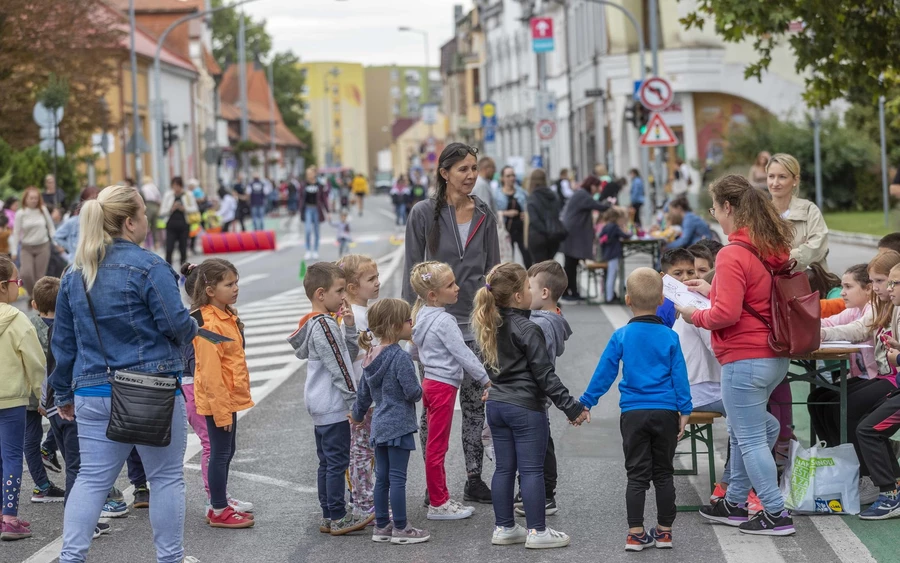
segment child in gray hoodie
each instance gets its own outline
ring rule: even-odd
[[[345,298],[346,281],[343,272],[334,263],[320,262],[310,266],[304,279],[304,288],[312,306],[312,312],[302,318],[297,329],[288,339],[298,358],[307,359],[307,376],[304,393],[307,409],[315,426],[315,437],[319,464],[317,480],[319,500],[323,513],[319,531],[337,536],[365,528],[374,518],[374,514],[360,514],[346,511],[345,503],[346,487],[344,476],[349,465],[350,439],[349,411],[357,396],[352,376],[352,360],[358,352],[358,335],[352,310]],[[342,320],[346,330],[342,331],[333,315]]]
[[[452,269],[445,263],[430,261],[414,265],[410,275],[410,282],[419,297],[413,312],[415,323],[413,330],[414,356],[424,367],[423,398],[429,432],[425,448],[426,480],[430,502],[427,518],[433,520],[453,520],[471,517],[474,507],[465,506],[451,499],[447,488],[444,461],[449,444],[450,432],[457,392],[466,371],[485,387],[490,387],[490,381],[482,363],[466,344],[455,318],[444,308],[457,302],[459,291]]]

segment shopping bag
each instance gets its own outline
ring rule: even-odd
[[[853,444],[844,444],[831,448],[826,447],[824,442],[820,442],[808,449],[802,447],[798,441],[792,440],[790,448],[790,454],[780,484],[780,489],[785,499],[785,507],[793,512],[811,514],[858,514],[860,509],[859,488],[859,463]]]
[[[511,238],[502,221],[498,221],[497,225],[500,253],[500,263],[513,262],[513,250]]]

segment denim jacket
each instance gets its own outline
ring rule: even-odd
[[[57,363],[49,381],[56,394],[56,405],[62,406],[72,403],[74,390],[108,383],[106,361],[112,370],[127,369],[149,373],[177,373],[185,370],[181,348],[192,341],[198,330],[196,322],[182,303],[175,272],[163,259],[133,243],[122,239],[116,239],[106,249],[91,295],[106,356],[104,360],[86,298],[80,271],[70,270],[62,279],[59,291],[51,347]]]
[[[509,196],[502,191],[503,190],[499,188],[494,191],[494,199],[498,212],[507,210],[509,202]],[[516,186],[513,196],[516,200],[519,206],[520,210],[524,213],[527,208],[527,194],[521,187]]]

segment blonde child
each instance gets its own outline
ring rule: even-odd
[[[505,263],[493,268],[486,277],[486,285],[476,292],[472,321],[477,343],[483,354],[493,385],[486,394],[486,412],[495,450],[496,468],[492,483],[495,524],[492,540],[493,545],[508,545],[524,543],[526,548],[555,548],[568,546],[570,539],[568,535],[545,526],[546,496],[544,478],[544,463],[549,431],[549,421],[544,401],[548,397],[575,425],[589,419],[585,406],[572,397],[555,372],[542,331],[529,319],[532,294],[525,269],[519,264]],[[521,493],[528,531],[514,521],[514,485],[517,469],[521,477]]]
[[[29,523],[18,518],[18,504],[21,487],[26,419],[26,409],[31,397],[40,397],[42,384],[45,374],[45,357],[35,329],[28,317],[12,305],[17,300],[22,282],[17,268],[7,256],[0,256],[0,358],[4,358],[4,373],[0,381],[0,457],[0,470],[2,477],[2,523],[0,527],[0,538],[5,541],[17,540],[33,536]]]
[[[205,514],[210,527],[231,528],[248,528],[254,525],[253,516],[236,510],[229,504],[226,489],[231,461],[235,453],[237,412],[251,408],[254,404],[250,396],[249,374],[244,353],[243,327],[233,307],[239,294],[237,269],[225,259],[213,258],[203,262],[190,275],[195,276],[191,305],[198,310],[204,328],[231,340],[217,344],[199,335],[194,341],[195,358],[194,398],[197,413],[206,417],[210,448],[208,475],[210,507]]]
[[[368,417],[371,423],[370,437],[375,449],[376,466],[375,503],[376,523],[372,538],[376,542],[390,542],[396,544],[412,544],[426,542],[431,537],[427,531],[415,528],[407,521],[406,502],[407,470],[410,452],[416,449],[413,434],[417,432],[416,405],[423,395],[411,357],[399,345],[400,340],[409,340],[412,336],[412,319],[409,304],[399,299],[386,299],[377,302],[368,312],[367,324],[370,328],[360,332],[359,346],[367,352],[364,364],[364,373],[359,382],[356,401],[352,409],[353,427],[360,427]],[[373,416],[371,409],[372,401],[376,404]],[[390,508],[394,512],[392,522]]]
[[[356,510],[371,514],[374,510],[373,498],[375,483],[375,474],[373,470],[375,455],[371,440],[372,408],[365,414],[360,424],[351,426],[351,443],[349,469],[349,476],[353,500]],[[369,328],[367,317],[369,302],[378,298],[380,287],[379,274],[376,262],[367,256],[355,254],[343,257],[337,264],[346,277],[346,292],[356,323],[356,328],[361,334]],[[364,370],[363,365],[366,350],[360,350],[353,363],[353,379],[357,389]]]
[[[428,434],[425,449],[425,464],[429,501],[427,518],[433,520],[452,520],[469,518],[475,509],[451,499],[447,487],[444,463],[448,446],[456,396],[465,371],[486,387],[490,386],[490,381],[482,363],[466,344],[456,320],[444,307],[457,303],[459,291],[452,268],[445,263],[429,261],[415,265],[410,272],[410,282],[418,297],[413,313],[415,324],[412,337],[424,373],[423,390],[423,403],[427,419]]]

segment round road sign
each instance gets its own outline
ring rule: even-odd
[[[639,91],[639,98],[643,106],[652,111],[662,111],[671,105],[673,101],[674,95],[673,89],[668,81],[660,77],[651,77],[644,81]]]
[[[554,121],[550,120],[543,120],[538,123],[537,128],[537,132],[540,140],[544,141],[548,141],[552,139],[556,132],[556,125]]]

